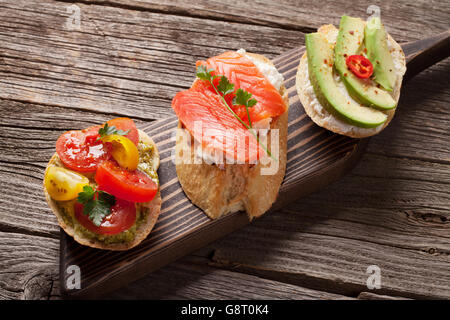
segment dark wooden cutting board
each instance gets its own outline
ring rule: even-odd
[[[168,118],[152,122],[140,128],[149,134],[155,141],[160,152],[161,164],[159,170],[160,183],[163,202],[159,218],[152,232],[139,246],[127,251],[105,251],[79,245],[61,229],[60,254],[60,288],[64,297],[93,298],[120,287],[145,275],[249,223],[247,215],[242,212],[231,214],[216,220],[211,220],[186,197],[178,181],[172,154],[175,143],[174,133],[177,126],[176,115]],[[304,51],[303,47],[288,52],[274,59],[274,63],[285,79],[285,83],[289,96],[288,150],[286,174],[276,202],[270,211],[266,214],[324,186],[339,178],[356,164],[369,139],[354,139],[332,133],[314,124],[305,113],[295,89],[295,78],[299,61]],[[450,52],[449,31],[431,38],[401,45],[407,58],[407,68],[406,81],[429,66],[449,56]],[[66,285],[69,274],[67,270],[73,264],[80,268],[81,289],[69,289]]]

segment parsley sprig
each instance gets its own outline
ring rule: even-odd
[[[95,226],[100,226],[104,218],[111,213],[111,208],[115,203],[115,197],[103,191],[95,190],[90,186],[88,185],[83,187],[83,192],[78,193],[77,201],[83,205],[83,214],[88,215],[90,220],[92,221]]]
[[[100,140],[103,137],[114,134],[121,135],[126,135],[128,134],[130,130],[125,131],[121,130],[119,130],[114,126],[109,126],[106,122],[103,128],[100,128],[98,132],[100,137],[96,140]]]
[[[252,123],[250,118],[249,109],[255,105],[256,105],[257,101],[256,99],[251,99],[252,95],[252,94],[240,88],[236,91],[236,95],[233,99],[233,105],[240,105],[245,106],[249,122],[249,125],[251,129],[252,127]]]
[[[217,90],[223,94],[223,96],[227,96],[226,95],[234,92],[234,84],[230,83],[228,79],[224,76],[221,76],[220,79],[219,83],[217,87]]]
[[[196,75],[199,79],[208,81],[212,86],[218,95],[221,96],[223,102],[228,109],[247,129],[251,128],[251,121],[250,116],[248,110],[248,105],[246,106],[249,123],[250,125],[247,125],[230,107],[224,98],[228,94],[233,93],[235,85],[229,82],[228,77],[224,76],[213,75],[214,69],[207,69],[207,67],[203,65],[199,65],[197,69]],[[238,100],[233,99],[233,105],[240,104],[244,105],[246,104],[241,102],[243,102],[243,96]],[[219,84],[216,87],[213,82],[215,78],[220,78]],[[246,93],[251,97],[251,93],[249,93],[241,89],[237,89]],[[256,104],[256,99],[251,99],[255,101],[253,105]]]
[[[236,95],[233,99],[233,105],[241,105],[245,107],[247,113],[249,124],[245,123],[231,108],[226,101],[224,97],[229,94],[234,92],[234,84],[230,83],[227,77],[223,75],[213,75],[214,69],[210,68],[208,69],[205,65],[201,65],[197,67],[196,74],[197,78],[208,81],[212,86],[217,94],[221,97],[222,102],[238,121],[242,124],[251,132],[258,142],[272,159],[276,160],[271,154],[267,147],[260,142],[259,138],[253,129],[249,112],[249,108],[253,107],[257,103],[257,99],[252,99],[252,94],[240,88],[236,91]],[[216,87],[213,82],[215,78],[220,78],[219,84]]]

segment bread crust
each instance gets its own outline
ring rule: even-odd
[[[121,251],[130,249],[136,246],[146,238],[153,228],[158,218],[160,211],[162,200],[159,190],[155,197],[150,201],[146,203],[142,203],[142,210],[147,210],[147,217],[144,223],[142,223],[136,231],[134,239],[132,241],[124,243],[106,243],[97,239],[87,237],[75,230],[73,226],[66,223],[63,217],[63,215],[55,200],[52,199],[43,184],[44,193],[47,203],[55,215],[61,228],[76,241],[81,244],[93,248],[116,251]],[[152,161],[154,161],[156,170],[159,166],[159,155],[155,142],[144,132],[138,129],[139,135],[139,140],[154,147],[154,152]],[[64,167],[64,166],[56,152],[50,160],[46,168],[44,177],[49,167],[54,166]],[[91,179],[93,176],[86,175]]]
[[[296,77],[296,88],[301,102],[307,115],[318,125],[336,133],[354,138],[362,138],[374,135],[382,131],[390,122],[394,116],[396,108],[384,112],[387,116],[387,120],[380,126],[373,128],[361,128],[347,123],[331,114],[324,108],[319,112],[313,107],[313,97],[307,92],[307,84],[310,83],[308,76],[308,65],[306,51],[301,58]],[[400,54],[403,67],[401,73],[398,77],[393,92],[393,97],[398,103],[403,75],[406,69],[405,57],[401,46],[388,34],[388,40],[391,47]],[[318,32],[323,34],[331,43],[339,30],[332,25],[324,25],[318,29]]]
[[[261,160],[255,165],[245,164],[226,164],[223,170],[217,166],[204,163],[198,164],[194,163],[195,152],[193,144],[186,140],[183,136],[182,130],[177,130],[175,162],[178,178],[183,189],[188,198],[211,218],[215,219],[232,212],[243,210],[247,212],[250,220],[263,214],[270,208],[275,201],[286,170],[287,136],[287,129],[289,105],[287,92],[284,85],[279,89],[286,107],[286,112],[279,116],[272,119],[267,139],[269,149],[273,129],[279,129],[279,146],[278,167],[275,173],[270,175],[261,175],[261,169],[268,168],[271,163],[267,162],[263,164]],[[266,63],[273,64],[270,60],[263,56],[255,54],[245,53]],[[186,149],[190,152],[190,159],[183,164],[183,153]],[[180,121],[177,128],[183,128]]]

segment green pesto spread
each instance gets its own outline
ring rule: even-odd
[[[157,173],[154,167],[153,154],[153,146],[151,145],[145,144],[144,142],[140,141],[138,145],[139,157],[138,169],[141,171],[146,173],[155,183],[159,184],[159,181]]]
[[[76,199],[68,201],[55,201],[59,208],[65,223],[73,228],[75,233],[80,234],[87,238],[101,241],[106,244],[125,243],[133,241],[137,231],[141,225],[146,223],[149,213],[149,209],[144,206],[140,203],[135,203],[136,211],[136,219],[134,224],[128,229],[117,234],[111,235],[98,234],[91,231],[82,226],[75,217],[74,205],[76,201]],[[139,154],[139,162],[138,169],[144,172],[152,178],[158,184],[158,176],[153,164],[152,156],[153,150],[153,146],[140,141],[138,146]],[[91,181],[91,186],[96,187],[95,181]]]

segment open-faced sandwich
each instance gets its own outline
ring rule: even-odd
[[[318,125],[334,132],[356,138],[367,137],[378,133],[386,127],[393,117],[398,102],[403,76],[406,70],[405,57],[400,45],[389,35],[378,17],[372,17],[366,22],[361,19],[347,16],[342,16],[338,30],[332,25],[325,25],[319,28],[317,33],[306,34],[306,52],[301,59],[297,74],[296,85],[301,102],[308,116]]]
[[[183,189],[189,199],[209,216],[214,219],[226,214],[239,211],[246,211],[250,219],[260,216],[270,208],[276,199],[285,173],[286,161],[288,106],[288,99],[282,76],[269,59],[257,54],[252,54],[241,49],[237,51],[230,51],[197,63],[196,78],[189,90],[179,92],[172,101],[172,106],[179,119],[177,134],[175,159],[178,178]]]
[[[80,244],[100,249],[117,250],[127,250],[139,244],[151,231],[159,215],[161,204],[157,171],[159,164],[159,155],[155,143],[147,134],[136,128],[134,121],[128,118],[117,118],[100,125],[81,130],[68,131],[62,134],[56,142],[56,152],[49,162],[44,174],[44,190],[47,202],[56,216],[61,227]]]

